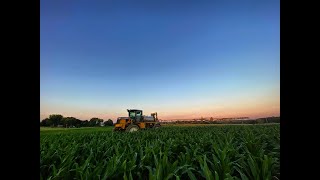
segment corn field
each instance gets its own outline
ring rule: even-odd
[[[279,125],[261,125],[243,126],[239,125],[237,126],[213,126],[179,127],[164,127],[153,130],[147,130],[129,133],[106,131],[95,131],[94,129],[90,131],[69,133],[40,133],[40,179],[126,179],[130,180],[141,179],[159,180],[176,179],[190,179],[194,180],[205,179],[213,180],[238,179],[262,180],[267,179],[280,179],[280,129]]]

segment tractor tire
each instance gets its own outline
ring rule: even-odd
[[[139,130],[139,127],[136,125],[130,125],[126,128],[126,132],[134,132]]]
[[[160,124],[156,124],[152,127],[155,129],[157,129],[161,127],[161,125]]]

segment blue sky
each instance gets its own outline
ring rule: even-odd
[[[280,2],[274,0],[246,1],[181,1],[83,1],[41,0],[40,19],[40,34],[41,110],[40,119],[44,118],[51,114],[56,113],[88,120],[92,117],[109,118],[126,115],[126,108],[142,108],[147,115],[156,110],[163,119],[205,116],[230,116],[245,115],[251,117],[273,115],[280,115]]]

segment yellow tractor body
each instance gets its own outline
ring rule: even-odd
[[[158,120],[157,113],[152,113],[151,116],[145,116],[142,114],[142,110],[132,109],[128,109],[129,117],[120,117],[117,119],[117,123],[114,126],[114,131],[124,131],[131,132],[140,130],[145,129],[158,128],[161,126]]]

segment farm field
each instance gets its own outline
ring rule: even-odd
[[[140,131],[132,133],[113,132],[111,127],[60,129],[48,128],[40,128],[40,179],[153,179],[157,180],[168,179],[262,179],[280,179],[280,124],[271,125],[219,125],[185,126],[181,125],[167,126],[157,129]]]

